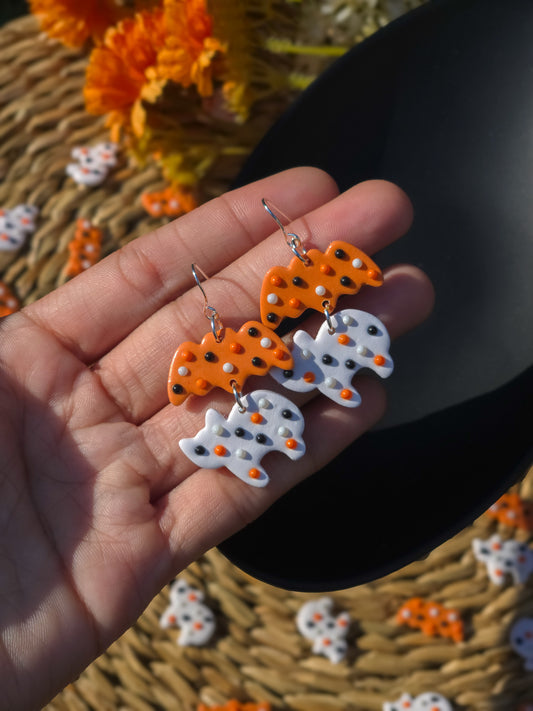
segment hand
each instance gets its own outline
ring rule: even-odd
[[[396,186],[380,181],[365,182],[339,196],[332,180],[318,169],[294,169],[230,193],[132,243],[36,303],[0,322],[0,522],[3,552],[0,562],[1,683],[5,707],[11,710],[38,708],[71,680],[131,624],[163,586],[193,560],[261,514],[280,495],[326,463],[380,418],[386,405],[382,384],[362,378],[357,386],[364,402],[354,410],[343,409],[322,396],[304,401],[306,455],[296,463],[275,453],[269,467],[273,480],[263,489],[249,487],[225,470],[197,470],[177,446],[181,436],[193,436],[203,425],[203,414],[208,404],[228,413],[233,396],[215,389],[205,398],[192,397],[178,408],[167,403],[166,382],[170,360],[183,340],[199,341],[211,326],[202,313],[203,299],[192,279],[190,265],[193,261],[214,278],[203,285],[226,325],[237,329],[247,320],[258,318],[259,293],[263,276],[270,266],[288,264],[292,255],[260,201],[264,196],[292,216],[300,216],[291,226],[307,247],[325,248],[334,238],[349,241],[371,254],[402,235],[410,226],[412,211],[408,199]],[[388,270],[383,288],[365,288],[341,307],[353,304],[382,318],[394,338],[419,323],[430,312],[434,293],[426,277],[414,267],[400,266]],[[275,387],[273,379],[261,379],[259,387]]]

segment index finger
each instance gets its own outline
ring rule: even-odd
[[[338,190],[332,178],[322,171],[312,168],[295,168],[227,193],[201,206],[192,212],[130,243],[84,273],[27,308],[27,313],[41,326],[54,334],[61,343],[86,363],[94,362],[123,340],[126,336],[151,315],[190,287],[190,263],[197,261],[208,274],[220,271],[274,231],[272,219],[259,205],[266,195],[294,218],[302,215],[336,196]]]

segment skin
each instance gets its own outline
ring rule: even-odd
[[[40,708],[128,628],[165,584],[199,556],[258,516],[288,489],[316,471],[380,418],[386,405],[382,383],[362,378],[356,382],[364,403],[351,412],[322,397],[292,398],[304,411],[308,450],[297,464],[274,452],[267,461],[273,480],[264,490],[248,487],[225,470],[196,470],[177,447],[179,438],[193,435],[203,426],[203,413],[209,405],[228,413],[233,396],[216,390],[206,398],[191,398],[178,408],[167,403],[166,382],[170,360],[183,340],[200,340],[210,327],[202,313],[203,299],[191,276],[190,263],[195,262],[212,278],[203,285],[225,324],[237,329],[246,320],[258,318],[258,297],[263,276],[270,266],[288,263],[292,255],[260,201],[264,196],[296,219],[290,226],[307,247],[325,249],[332,239],[351,241],[370,255],[406,233],[412,218],[411,202],[398,187],[378,180],[361,184],[340,195],[331,177],[316,169],[298,168],[233,191],[132,243],[36,303],[0,322],[0,591],[0,675],[4,704],[13,711]],[[341,305],[371,311],[384,321],[394,338],[419,324],[432,309],[433,291],[428,279],[415,267],[397,266],[387,271],[383,288],[366,290]],[[317,313],[302,327],[315,333],[322,319]],[[272,379],[262,379],[245,387],[277,387]]]

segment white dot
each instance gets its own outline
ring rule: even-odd
[[[258,402],[258,404],[259,408],[266,409],[270,407],[270,402],[268,399],[264,398],[260,398]]]
[[[325,294],[326,292],[326,288],[322,285],[318,285],[315,289],[315,293],[320,296],[326,295]]]
[[[7,306],[11,308],[15,308],[17,305],[17,304],[16,300],[12,299],[8,299],[6,303],[7,303]]]
[[[363,345],[358,345],[355,350],[358,355],[366,355],[367,351],[367,348]]]
[[[344,325],[348,326],[352,325],[353,321],[353,319],[351,316],[347,315],[343,315],[342,317],[342,321]]]
[[[355,258],[352,262],[352,266],[357,269],[361,268],[363,264],[361,259],[359,258]]]
[[[180,366],[178,369],[178,374],[181,376],[185,376],[189,375],[189,371],[187,367],[183,366]]]
[[[329,376],[325,379],[325,383],[326,387],[333,388],[334,388],[337,382],[336,379],[330,376]]]
[[[261,339],[260,344],[263,348],[269,348],[272,344],[272,342],[270,338],[265,337]]]
[[[272,293],[271,293],[267,295],[267,302],[270,304],[275,304],[278,302],[278,298],[276,294]]]
[[[247,456],[247,451],[241,448],[238,448],[235,452],[235,456],[240,459],[245,459]]]
[[[301,353],[301,357],[306,360],[310,358],[311,358],[312,354],[310,350],[308,349],[303,349]]]
[[[278,435],[285,438],[289,437],[290,433],[290,431],[287,427],[283,426],[280,426],[278,429]]]
[[[439,614],[439,610],[436,608],[430,608],[429,613],[429,615],[433,617],[437,617]]]
[[[212,434],[217,435],[222,435],[224,430],[222,426],[217,424],[218,425],[213,425],[211,429]]]
[[[234,365],[231,363],[229,362],[225,362],[227,363],[224,363],[222,368],[225,373],[232,373],[234,370]]]

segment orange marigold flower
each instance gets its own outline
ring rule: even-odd
[[[164,7],[166,34],[164,47],[158,55],[157,73],[159,77],[171,80],[185,87],[195,84],[200,96],[210,96],[213,91],[213,74],[215,67],[215,60],[226,51],[226,46],[213,36],[213,18],[208,12],[205,0],[164,0]]]
[[[98,41],[103,37],[107,28],[119,21],[124,15],[125,11],[113,0],[66,0],[30,0],[30,11],[38,17],[42,29],[50,36],[59,40],[64,44],[70,47],[81,47],[88,39],[92,38]]]
[[[87,111],[94,114],[110,114],[110,123],[123,125],[129,122],[130,114],[136,103],[140,102],[143,88],[148,85],[146,71],[155,64],[158,52],[164,43],[163,11],[159,9],[151,12],[141,12],[120,22],[116,28],[109,29],[105,36],[103,45],[92,50],[87,71],[84,92]]]

